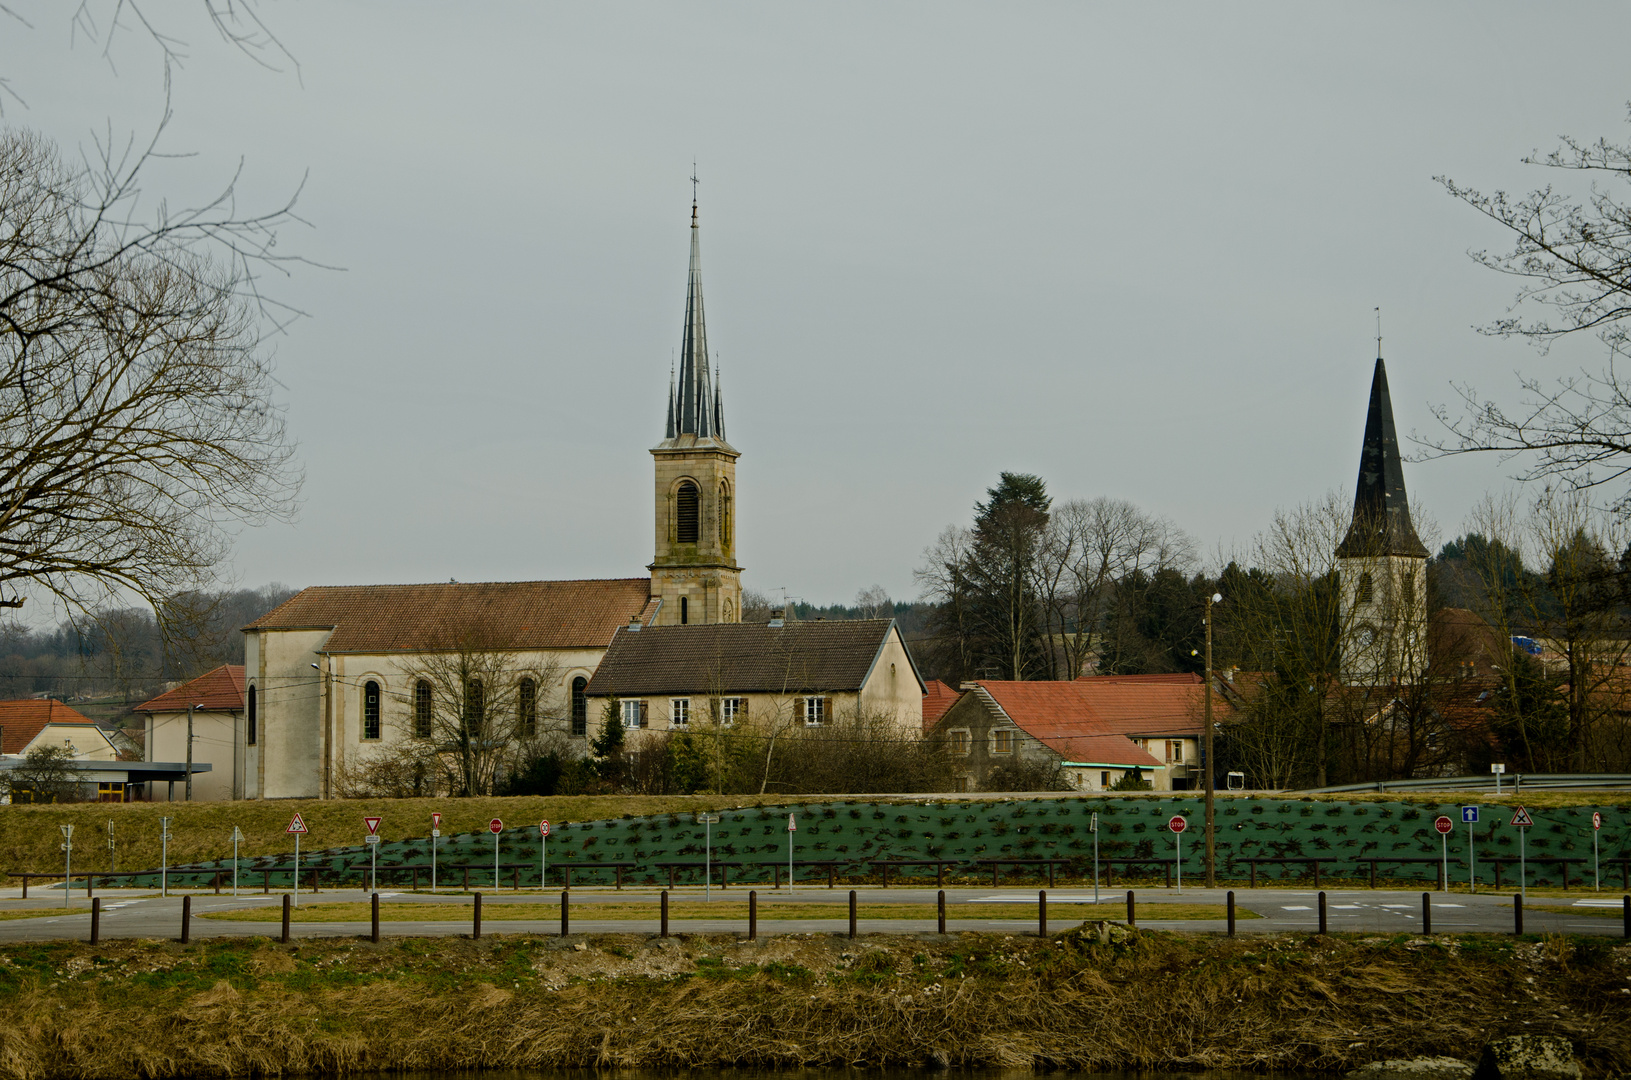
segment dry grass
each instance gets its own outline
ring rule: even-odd
[[[381,902],[381,921],[464,922],[472,920],[472,904]],[[847,902],[759,902],[757,913],[759,920],[847,920]],[[661,914],[657,903],[613,902],[572,905],[573,920],[657,922]],[[372,919],[369,903],[318,903],[291,909],[291,922],[337,922],[366,924]],[[691,901],[670,902],[670,919],[748,920],[747,902],[734,900],[713,902]],[[1037,905],[992,903],[948,905],[948,921],[979,919],[1036,920]],[[1227,913],[1222,905],[1145,903],[1138,906],[1138,916],[1147,921],[1172,920],[1222,920]],[[557,921],[560,915],[557,904],[504,904],[483,902],[483,923],[508,921]],[[938,913],[934,904],[865,904],[858,907],[858,918],[865,920],[934,920]],[[239,922],[280,922],[281,906],[260,907],[202,914],[200,918]],[[1081,913],[1081,905],[1060,905],[1049,908],[1054,924],[1073,922]],[[1240,908],[1237,919],[1260,918],[1257,914]]]
[[[784,935],[749,944],[734,935],[597,935],[568,942],[519,934],[489,939],[399,939],[378,945],[330,938],[281,947],[261,940],[0,946],[0,1080],[67,1080],[470,1069],[933,1066],[1117,1070],[1344,1071],[1370,1061],[1433,1054],[1468,1057],[1488,1038],[1518,1032],[1560,1034],[1573,1042],[1593,1078],[1631,1069],[1631,995],[1622,994],[1631,951],[1584,939],[1412,938],[1217,939],[1140,932],[1106,945],[1092,932],[1043,940],[1019,935],[889,936]]]

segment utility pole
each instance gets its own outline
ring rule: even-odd
[[[186,763],[185,795],[184,801],[190,802],[192,797],[193,779],[193,749],[194,727],[193,721],[195,705],[189,704],[187,714]]]
[[[1212,701],[1213,664],[1212,659],[1212,606],[1223,599],[1219,592],[1206,597],[1205,618],[1204,734],[1203,750],[1205,794],[1205,863],[1207,888],[1215,888],[1215,784],[1214,731]]]

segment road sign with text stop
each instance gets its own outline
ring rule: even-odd
[[[1169,820],[1168,825],[1169,829],[1175,833],[1183,833],[1187,828],[1187,821],[1184,817],[1175,815]]]
[[[488,827],[490,832],[496,835],[502,831],[504,827],[501,819],[494,818],[490,821]]]
[[[1434,826],[1439,833],[1444,834],[1450,834],[1453,830],[1454,824],[1450,818],[1446,816],[1439,816],[1434,822]]]

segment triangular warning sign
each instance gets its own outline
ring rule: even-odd
[[[376,835],[380,824],[382,820],[380,817],[365,817],[364,820],[370,835]]]
[[[286,830],[286,833],[293,834],[304,834],[308,833],[308,829],[301,816],[297,811],[294,815],[289,825]]]
[[[1511,822],[1512,826],[1525,827],[1532,827],[1534,823],[1526,808],[1526,807],[1519,806],[1516,811]]]

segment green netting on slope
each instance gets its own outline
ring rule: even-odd
[[[1101,857],[1173,859],[1176,845],[1166,822],[1176,814],[1190,820],[1182,845],[1184,873],[1197,876],[1203,869],[1203,802],[1186,797],[1092,797],[1027,800],[883,803],[854,800],[721,811],[711,830],[713,860],[734,863],[734,881],[770,881],[772,864],[787,865],[787,814],[796,814],[793,855],[796,862],[838,861],[840,876],[872,875],[871,860],[949,859],[966,864],[949,870],[955,877],[990,873],[975,860],[1021,858],[1071,859],[1065,877],[1092,873],[1091,815],[1098,814]],[[1442,842],[1432,823],[1441,813],[1456,823],[1448,845],[1452,881],[1466,881],[1468,833],[1458,805],[1230,798],[1217,803],[1217,846],[1220,874],[1233,881],[1247,877],[1246,859],[1323,858],[1322,874],[1346,879],[1368,879],[1370,868],[1356,859],[1426,859],[1430,862],[1377,864],[1381,880],[1435,881]],[[550,885],[561,883],[560,864],[572,864],[574,884],[611,884],[614,874],[593,864],[632,863],[624,882],[666,883],[669,872],[658,863],[703,861],[707,830],[688,816],[656,815],[557,825],[547,842]],[[1568,858],[1570,884],[1592,878],[1592,810],[1602,811],[1605,824],[1598,838],[1603,859],[1631,857],[1631,807],[1573,807],[1536,812],[1527,837],[1528,879],[1532,885],[1561,884],[1560,867],[1547,858]],[[441,886],[460,886],[467,878],[472,888],[493,887],[494,840],[488,833],[441,838],[436,853]],[[1520,843],[1509,806],[1483,806],[1475,838],[1479,883],[1494,884],[1497,860],[1517,860]],[[379,883],[394,886],[429,884],[429,838],[378,844]],[[502,884],[539,885],[540,838],[530,828],[506,830],[497,839]],[[370,852],[358,846],[302,851],[301,873],[319,869],[323,887],[367,881]],[[294,859],[283,857],[240,860],[240,885],[288,887]],[[171,870],[171,883],[209,885],[216,873],[233,867],[229,859]],[[1262,863],[1258,877],[1273,880],[1302,877],[1306,866]],[[934,867],[900,867],[891,878],[934,878]],[[1604,862],[1604,883],[1620,882],[1624,869]],[[1502,883],[1516,882],[1516,864],[1501,870]],[[156,870],[133,884],[158,885]],[[826,874],[807,866],[800,869],[800,878]],[[694,871],[679,879],[701,882]]]

